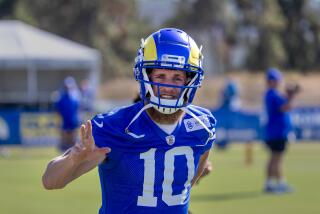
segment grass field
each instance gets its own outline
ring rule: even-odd
[[[214,167],[214,172],[202,180],[200,184],[193,188],[190,208],[193,213],[198,214],[214,213],[221,214],[302,214],[320,214],[320,143],[291,144],[285,163],[285,171],[288,179],[295,189],[294,193],[283,195],[270,195],[261,193],[264,180],[264,168],[267,154],[261,144],[254,144],[253,164],[247,167],[244,163],[244,147],[240,144],[233,144],[227,151],[214,151],[211,157]],[[0,157],[0,214],[36,214],[40,213],[53,214],[77,213],[86,214],[97,213],[100,205],[100,188],[96,169],[85,175],[62,190],[47,191],[42,188],[41,181],[41,176],[48,161],[57,154],[53,148],[30,148],[24,149],[19,147],[9,148],[10,157],[6,158]]]

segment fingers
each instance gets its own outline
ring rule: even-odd
[[[92,138],[92,125],[90,120],[87,120],[86,124],[87,130],[87,131],[86,135],[87,133],[86,137],[89,138],[87,139]]]
[[[79,144],[75,144],[74,147],[73,147],[75,152],[81,152],[82,148]]]
[[[89,119],[87,122],[86,120],[86,123],[81,125],[80,129],[81,141],[83,145],[87,148],[91,147],[93,143],[92,131],[92,127],[91,122]]]
[[[86,135],[85,125],[83,123],[80,128],[80,136],[81,142],[84,146],[85,142],[85,138],[86,139],[85,135]]]
[[[206,169],[210,172],[212,171],[212,163],[208,161],[206,165]]]

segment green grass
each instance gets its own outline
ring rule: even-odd
[[[227,151],[214,151],[211,156],[213,164],[213,172],[202,180],[200,184],[193,188],[192,193],[190,210],[196,214],[216,213],[221,214],[283,214],[320,214],[320,143],[291,144],[285,160],[285,172],[287,179],[295,189],[294,193],[282,195],[270,195],[262,193],[264,178],[264,170],[267,154],[260,144],[254,144],[253,164],[249,166],[244,165],[244,147],[240,144],[233,144]],[[99,181],[96,169],[70,184],[64,189],[47,191],[43,189],[41,182],[42,174],[48,161],[57,154],[53,148],[26,148],[17,147],[9,148],[10,158],[0,157],[0,214],[36,214],[44,213],[48,214],[65,213],[97,213],[101,202]]]

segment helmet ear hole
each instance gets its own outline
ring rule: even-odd
[[[147,92],[145,97],[148,99],[150,99],[151,95],[149,91]]]
[[[152,68],[146,68],[146,73],[149,79],[149,81],[152,81],[150,77],[151,74],[153,70]]]
[[[146,72],[148,76],[150,75],[153,70],[152,68],[146,68]]]
[[[186,74],[187,78],[193,79],[192,78],[194,77],[196,73],[190,72],[186,72]]]
[[[195,72],[186,72],[187,82],[186,80],[187,84],[187,85],[192,81],[196,74]]]

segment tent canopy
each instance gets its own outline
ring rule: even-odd
[[[0,102],[24,102],[28,99],[28,102],[48,102],[48,98],[52,91],[60,86],[63,78],[68,75],[73,75],[77,80],[85,78],[89,79],[90,85],[97,88],[101,68],[100,61],[101,57],[99,51],[74,42],[26,24],[20,21],[0,21],[0,72],[4,78],[0,83]]]

